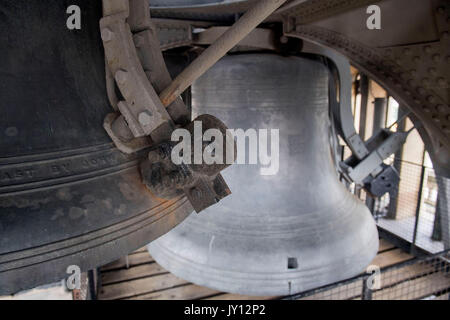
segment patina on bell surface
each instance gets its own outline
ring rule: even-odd
[[[361,273],[374,257],[378,248],[378,234],[374,220],[365,205],[352,195],[338,179],[332,155],[328,100],[329,70],[320,60],[309,57],[283,57],[272,54],[238,54],[225,57],[192,86],[193,110],[195,114],[209,113],[223,120],[229,128],[279,129],[279,171],[274,175],[261,175],[261,165],[234,165],[225,170],[223,175],[234,194],[200,214],[191,214],[183,223],[149,245],[150,254],[165,268],[176,275],[194,283],[227,292],[252,295],[284,295],[299,292],[348,278]]]

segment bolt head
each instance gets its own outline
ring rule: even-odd
[[[114,36],[114,34],[109,28],[105,28],[101,30],[101,38],[104,42],[108,42],[112,40]]]
[[[147,126],[151,124],[152,120],[151,114],[147,111],[146,111],[139,113],[138,118],[139,123],[143,126]]]
[[[191,194],[193,197],[198,199],[202,197],[202,191],[198,188],[195,187],[191,189]]]
[[[115,77],[116,81],[120,84],[125,84],[125,83],[127,80],[128,76],[126,71],[120,70],[116,72]]]

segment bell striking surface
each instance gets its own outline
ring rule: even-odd
[[[272,129],[279,129],[279,170],[273,175],[261,175],[264,165],[235,164],[222,172],[233,194],[200,214],[192,214],[180,225],[148,246],[150,253],[160,265],[176,275],[193,283],[228,292],[252,295],[285,295],[303,291],[348,278],[363,272],[375,256],[378,248],[378,234],[374,220],[365,205],[352,195],[338,179],[332,155],[328,97],[329,71],[321,61],[310,57],[284,57],[272,54],[234,54],[222,59],[192,86],[192,103],[194,116],[209,113],[221,119],[230,128],[257,129]]]

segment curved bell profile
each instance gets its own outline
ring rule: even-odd
[[[220,118],[229,128],[256,129],[269,129],[268,136],[273,129],[279,129],[279,170],[274,169],[271,175],[262,175],[264,165],[243,165],[235,164],[224,171],[224,176],[234,194],[200,214],[191,214],[182,224],[149,245],[150,254],[165,268],[176,275],[194,283],[227,292],[254,295],[285,295],[310,289],[357,275],[371,262],[378,249],[378,235],[375,223],[368,209],[339,182],[332,158],[328,97],[329,71],[319,60],[300,57],[283,57],[271,54],[242,54],[226,56],[194,84],[192,91],[194,114],[208,113]]]
[[[68,267],[74,266],[85,272],[123,256],[165,233],[188,216],[193,209],[186,197],[180,196],[169,201],[158,198],[150,193],[142,182],[138,165],[149,151],[126,155],[117,149],[103,128],[103,120],[112,110],[107,97],[104,53],[98,22],[102,15],[102,1],[82,1],[83,25],[81,30],[69,31],[66,26],[67,2],[58,0],[44,1],[13,0],[0,2],[0,31],[0,71],[0,229],[0,296],[67,278]]]

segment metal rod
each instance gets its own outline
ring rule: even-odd
[[[368,283],[367,283],[370,276],[363,276],[362,279],[362,287],[361,300],[372,300],[372,290],[369,288]]]
[[[413,236],[410,253],[413,255],[416,255],[416,243],[417,237],[418,227],[420,216],[420,212],[422,200],[422,195],[424,183],[425,171],[425,167],[422,163],[421,171],[420,184],[416,209],[415,220],[414,227]]]
[[[262,22],[274,11],[283,4],[287,0],[260,0],[250,9],[229,29],[210,46],[195,60],[175,78],[173,82],[164,90],[160,93],[160,98],[164,106],[168,106],[186,89],[198,78],[203,74],[230,50],[251,32],[258,25]]]

